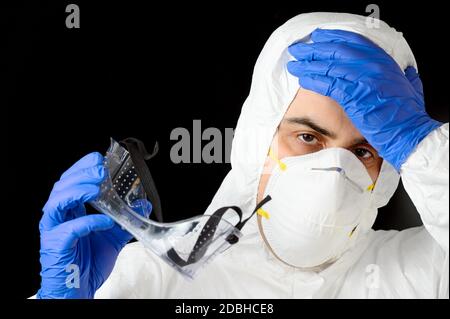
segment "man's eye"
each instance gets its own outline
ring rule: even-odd
[[[302,134],[298,135],[298,137],[300,140],[306,144],[313,145],[317,143],[318,141],[316,137],[314,135],[308,134],[304,133],[306,134]]]
[[[354,150],[355,155],[363,159],[368,159],[373,157],[373,154],[368,150],[364,148],[359,148]]]

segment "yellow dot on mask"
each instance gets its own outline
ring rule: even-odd
[[[268,212],[261,208],[260,207],[257,211],[257,214],[267,219],[271,218],[270,217],[270,214]]]
[[[273,152],[273,151],[270,147],[268,156],[277,163],[281,171],[285,171],[287,169],[287,165],[277,158]]]

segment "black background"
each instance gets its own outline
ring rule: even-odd
[[[14,266],[15,296],[22,298],[35,294],[39,286],[39,243],[38,222],[44,205],[53,184],[66,169],[85,154],[94,151],[104,152],[108,146],[110,136],[119,139],[131,136],[150,142],[157,138],[161,152],[151,164],[168,221],[203,213],[229,169],[229,164],[173,164],[168,156],[173,142],[168,138],[175,127],[184,127],[192,132],[192,120],[201,119],[203,129],[212,126],[223,130],[227,127],[235,127],[242,104],[249,91],[253,66],[267,38],[278,26],[299,13],[318,11],[348,12],[364,15],[369,1],[299,1],[250,4],[238,3],[234,5],[216,2],[204,5],[187,2],[183,4],[151,2],[56,1],[52,2],[31,1],[23,6],[11,6],[1,11],[7,13],[6,37],[7,103],[2,128],[6,128],[7,170],[10,192],[5,200],[9,205],[9,213],[16,221],[20,220],[20,231],[12,233],[11,240],[15,249]],[[416,57],[424,87],[428,111],[435,119],[448,122],[448,82],[444,79],[448,72],[446,46],[446,12],[439,2],[428,1],[419,6],[409,2],[377,2],[381,10],[381,19],[403,32]],[[381,210],[375,229],[400,229],[421,224],[420,219],[405,192],[400,189],[389,205]],[[81,29],[65,28],[65,6],[70,3],[79,4],[81,13]]]

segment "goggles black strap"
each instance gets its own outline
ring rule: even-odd
[[[150,159],[154,157],[158,151],[159,147],[156,141],[153,152],[151,154],[147,152],[143,142],[137,139],[133,138],[127,138],[120,142],[128,151],[137,173],[141,181],[142,186],[147,195],[148,198],[152,205],[152,214],[154,214],[159,222],[163,222],[163,218],[160,198],[155,184],[153,178],[147,165],[145,161]]]
[[[227,207],[223,207],[219,209],[213,214],[209,218],[203,227],[189,256],[187,260],[182,259],[174,249],[170,249],[167,253],[168,257],[178,265],[181,267],[185,267],[186,266],[194,263],[201,259],[205,254],[207,249],[212,242],[218,226],[224,214],[230,209],[234,210],[239,216],[240,221],[242,217],[242,212],[240,208],[236,206],[229,206]]]
[[[173,248],[167,252],[168,257],[174,262],[181,267],[187,266],[200,260],[205,254],[208,247],[211,243],[217,230],[217,228],[224,214],[230,209],[236,212],[239,217],[239,221],[235,228],[241,230],[244,226],[264,204],[271,200],[271,196],[266,196],[256,207],[250,216],[243,221],[242,218],[242,210],[236,206],[232,206],[222,207],[212,214],[203,227],[199,236],[187,260],[183,260]],[[230,234],[225,240],[231,245],[235,244],[240,240],[235,234]]]
[[[250,220],[259,209],[264,205],[271,200],[271,196],[269,195],[266,196],[266,197],[257,204],[253,212],[252,213],[246,220],[242,221],[236,225],[236,229],[237,228],[240,230],[244,227],[246,223]]]

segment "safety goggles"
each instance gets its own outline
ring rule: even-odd
[[[231,206],[220,208],[211,215],[201,215],[176,222],[164,223],[159,195],[146,161],[154,157],[158,150],[158,144],[156,143],[153,151],[150,155],[142,142],[134,138],[128,138],[119,143],[111,138],[111,144],[106,154],[104,164],[108,172],[108,176],[102,184],[99,197],[90,203],[98,211],[108,215],[154,253],[187,278],[193,279],[200,268],[212,260],[216,256],[238,242],[242,236],[241,229],[245,224],[270,198],[269,196],[259,203],[249,218],[242,220],[242,210],[236,206]],[[135,212],[136,204],[144,199],[150,201],[153,208],[152,213],[158,221],[146,218]]]

